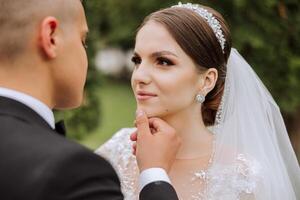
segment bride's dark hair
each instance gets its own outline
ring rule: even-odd
[[[212,29],[205,20],[195,12],[184,8],[167,8],[153,13],[145,18],[139,29],[145,25],[149,21],[154,21],[163,25],[177,42],[187,55],[189,55],[196,65],[199,72],[200,73],[209,68],[216,68],[218,72],[218,78],[214,89],[207,94],[205,102],[202,105],[202,114],[204,122],[206,126],[213,125],[215,121],[216,114],[222,98],[224,88],[226,73],[226,65],[230,54],[231,46],[231,37],[229,29],[221,14],[209,7],[201,6],[213,14],[215,18],[219,21],[226,41],[224,51],[224,53]]]

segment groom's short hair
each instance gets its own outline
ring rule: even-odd
[[[38,25],[44,17],[51,16],[56,17],[63,26],[70,24],[75,21],[74,18],[76,17],[78,8],[76,8],[77,3],[74,3],[74,1],[83,1],[81,0],[0,0],[0,60],[12,60],[25,51],[32,34],[37,30]]]

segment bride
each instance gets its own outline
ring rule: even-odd
[[[182,140],[182,145],[168,174],[171,181],[180,199],[187,200],[212,199],[233,200],[237,199],[278,200],[286,199],[291,200],[300,199],[300,172],[298,163],[290,142],[279,108],[263,84],[249,65],[235,49],[231,48],[231,41],[230,32],[223,17],[217,12],[211,8],[199,5],[178,3],[178,5],[155,12],[148,16],[141,25],[136,36],[135,52],[132,60],[135,65],[135,69],[132,75],[132,88],[137,101],[137,107],[145,110],[149,118],[160,118],[175,128]],[[138,177],[139,171],[135,157],[132,153],[132,143],[129,136],[136,133],[136,128],[125,128],[116,133],[111,139],[95,151],[105,157],[112,163],[118,172],[121,180],[124,194],[128,200],[138,199],[139,190]]]

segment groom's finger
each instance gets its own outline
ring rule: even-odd
[[[137,144],[135,143],[133,143],[132,146],[132,151],[133,155],[136,155]]]
[[[168,124],[164,121],[159,118],[150,118],[149,121],[149,125],[155,129],[157,133],[158,132],[162,132],[169,133],[173,128]]]
[[[149,123],[146,113],[142,110],[138,110],[136,113],[136,122],[138,134],[137,138],[138,137],[142,135],[144,135],[151,134],[150,127],[149,128]]]
[[[152,134],[155,134],[156,133],[156,129],[152,128],[150,128]]]

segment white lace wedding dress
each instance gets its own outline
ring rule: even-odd
[[[238,155],[236,158],[236,162],[221,168],[215,167],[211,167],[207,169],[203,169],[199,166],[198,170],[191,171],[191,173],[186,175],[189,177],[187,181],[181,184],[185,188],[190,188],[185,190],[183,197],[178,194],[180,199],[187,200],[227,200],[250,199],[255,199],[252,194],[254,190],[259,189],[258,182],[259,184],[259,174],[262,172],[259,164],[253,160],[249,160],[243,155]],[[138,178],[139,172],[135,156],[132,153],[132,143],[129,138],[131,133],[136,129],[132,128],[125,128],[117,132],[114,136],[98,149],[97,148],[96,153],[106,158],[115,168],[120,178],[122,190],[126,200],[134,200],[138,199]]]

